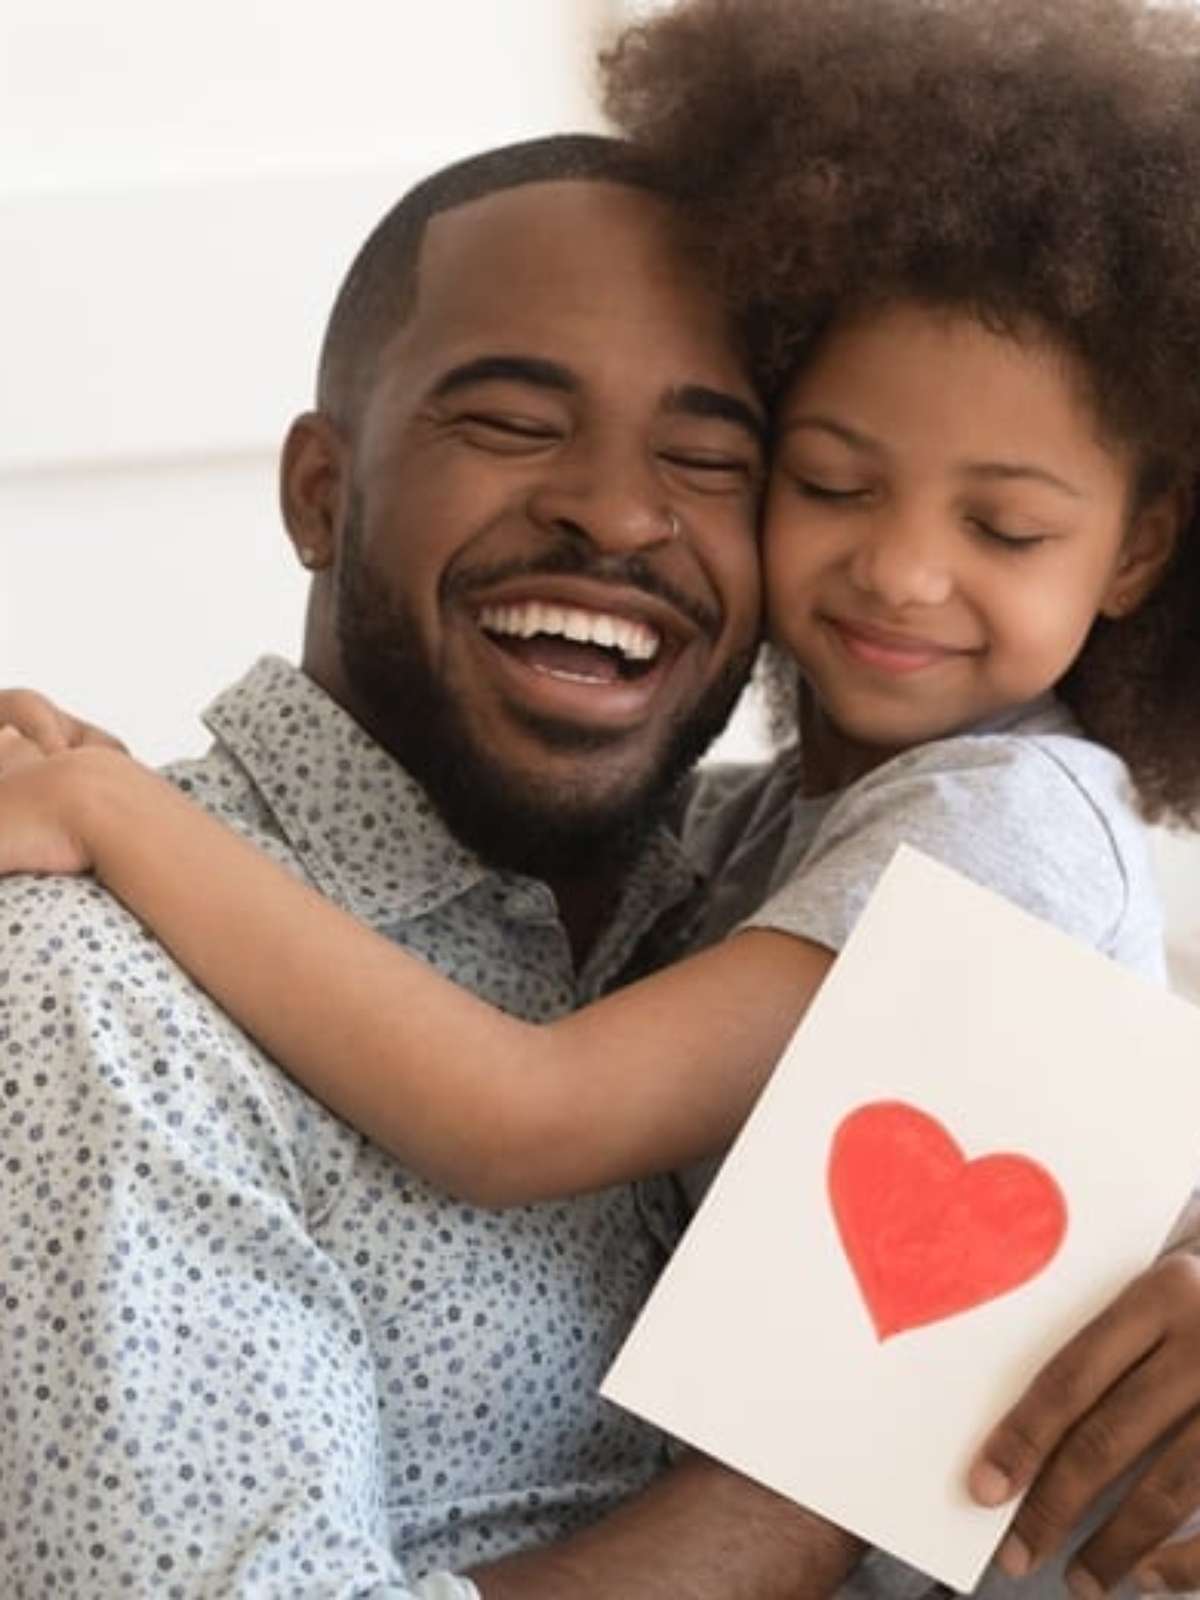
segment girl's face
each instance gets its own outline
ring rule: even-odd
[[[832,331],[783,399],[766,515],[765,565],[771,635],[799,662],[827,738],[871,751],[866,766],[896,750],[968,727],[1040,695],[1067,672],[1097,615],[1124,616],[1148,593],[1170,553],[1177,521],[1171,496],[1130,517],[1135,465],[1133,453],[1105,441],[1071,360],[1051,342],[995,334],[969,314],[903,302],[843,324]]]

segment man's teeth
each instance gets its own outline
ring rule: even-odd
[[[518,604],[487,606],[481,610],[479,620],[483,629],[493,634],[526,639],[539,635],[563,637],[573,642],[617,649],[629,660],[650,661],[658,654],[660,638],[656,630],[640,622],[614,615],[567,606],[536,602]]]

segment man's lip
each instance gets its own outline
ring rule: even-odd
[[[917,671],[953,658],[975,653],[971,647],[948,643],[835,615],[828,615],[823,619],[835,633],[846,650],[859,661],[893,672]]]
[[[697,622],[679,607],[630,585],[580,577],[556,575],[525,575],[501,581],[470,593],[469,604],[476,617],[485,606],[514,605],[531,602],[567,606],[627,619],[650,627],[662,636],[665,648],[669,643],[678,648],[702,631]]]
[[[504,700],[533,716],[620,736],[646,723],[679,655],[677,647],[663,647],[648,669],[632,678],[590,679],[531,665],[521,654],[510,651],[480,628],[474,635],[478,648],[485,651],[489,669]]]
[[[504,698],[528,714],[619,736],[647,724],[665,691],[673,699],[668,687],[684,655],[700,641],[707,650],[716,636],[670,602],[629,583],[579,575],[523,573],[472,588],[464,597],[475,635]],[[518,605],[528,602],[576,608],[626,619],[653,629],[660,639],[658,653],[645,671],[608,681],[582,679],[536,667],[492,637],[478,623],[483,607]]]

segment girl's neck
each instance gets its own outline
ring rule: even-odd
[[[805,796],[816,797],[843,790],[898,753],[898,749],[861,743],[845,735],[829,718],[806,685],[801,683],[798,697],[798,724],[802,771],[801,785]]]
[[[875,769],[912,746],[883,746],[856,741],[840,730],[817,702],[806,684],[800,682],[797,696],[797,722],[801,763],[800,789],[805,797],[816,798],[844,790]],[[1002,730],[1013,721],[1029,714],[1032,705],[1053,704],[1053,691],[1049,691],[1039,700],[1009,709],[973,726],[974,731]],[[952,737],[953,733],[971,730],[948,730],[936,738]]]

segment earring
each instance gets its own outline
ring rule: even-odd
[[[297,552],[298,558],[302,566],[308,570],[316,570],[320,564],[318,554],[315,548],[307,546],[300,546]]]

